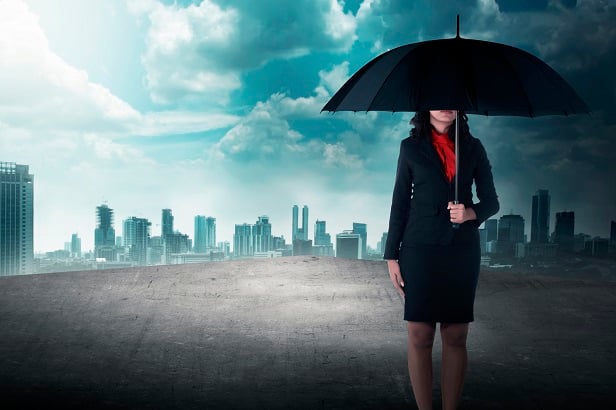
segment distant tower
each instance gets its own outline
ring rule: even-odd
[[[248,224],[244,223],[244,224],[235,224],[234,243],[233,252],[235,257],[245,257],[253,255],[252,246],[252,226]]]
[[[298,207],[299,206],[295,205],[292,208],[292,240],[298,239]]]
[[[610,241],[611,245],[616,245],[616,221],[611,221],[610,232]]]
[[[385,245],[387,241],[388,236],[388,232],[383,232],[381,239],[379,251],[383,256],[385,249]]]
[[[300,229],[298,226],[298,206],[294,204],[293,208],[292,231],[292,240],[299,239],[306,241],[308,240],[308,227],[309,211],[308,207],[304,204],[302,211],[302,226]]]
[[[33,177],[29,172],[29,166],[6,162],[0,162],[0,276],[5,276],[19,274],[28,274],[33,273]]]
[[[172,214],[172,209],[163,209],[162,211],[161,232],[161,236],[165,241],[165,236],[170,235],[174,233],[173,226],[173,222],[174,218]]]
[[[150,234],[149,229],[151,222],[144,218],[130,217],[124,221],[123,228],[123,236],[124,246],[128,249],[130,260],[142,266],[147,264],[147,250],[149,243]]]
[[[326,245],[331,245],[331,236],[326,231],[326,221],[317,220],[315,224],[314,245],[317,246]]]
[[[360,259],[365,259],[367,255],[367,225],[363,223],[353,223],[353,233],[359,234],[361,236],[362,242],[362,249],[360,257]]]
[[[362,240],[361,235],[352,231],[342,231],[344,232],[336,235],[336,257],[340,258],[359,259],[361,258],[362,246]]]
[[[268,216],[259,216],[257,222],[252,228],[252,245],[253,252],[267,252],[273,250],[272,243],[272,228]]]
[[[559,245],[559,251],[572,253],[574,249],[574,228],[575,216],[573,211],[568,212],[560,212],[556,213],[556,218],[554,236],[554,242]]]
[[[197,215],[194,219],[194,253],[206,253],[207,249],[207,233],[206,218],[205,216]]]
[[[113,227],[113,209],[110,208],[105,204],[96,207],[97,226],[95,230],[95,254],[97,258],[104,258],[110,261],[115,260],[115,231]]]
[[[81,240],[78,235],[77,233],[73,233],[71,239],[71,249],[70,249],[72,258],[73,257],[80,257],[81,255]]]
[[[539,189],[533,197],[532,202],[531,231],[531,243],[547,243],[549,236],[550,201],[550,196],[548,190]]]
[[[520,215],[509,214],[511,215],[503,215],[498,222],[498,247],[501,252],[513,255],[515,251],[516,244],[520,243],[524,243],[524,218]]]
[[[217,244],[216,239],[216,218],[212,217],[206,217],[206,240],[205,244],[207,249],[211,249],[216,248]]]
[[[486,238],[486,242],[497,240],[498,236],[498,220],[496,219],[489,219],[485,221],[485,227],[487,236]]]
[[[306,241],[308,240],[308,219],[309,219],[308,215],[309,211],[308,210],[308,206],[304,205],[302,211],[302,231],[303,235],[302,239]]]

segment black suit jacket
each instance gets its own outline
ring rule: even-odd
[[[450,183],[446,178],[441,160],[428,137],[408,137],[401,142],[400,151],[392,201],[387,240],[384,253],[384,259],[398,259],[400,247],[417,244],[450,244],[455,234],[447,208],[448,201],[454,201],[455,191],[454,180]],[[477,216],[476,220],[467,221],[460,225],[456,234],[463,241],[478,240],[478,228],[484,220],[498,212],[499,204],[495,190],[490,164],[483,146],[478,139],[471,136],[459,141],[458,192],[458,201],[467,207],[473,208]],[[473,201],[472,183],[475,183],[478,202]]]

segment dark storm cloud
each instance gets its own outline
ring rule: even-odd
[[[418,1],[404,8],[401,1],[375,1],[372,15],[362,18],[366,25],[358,27],[359,41],[369,41],[369,33],[381,43],[381,51],[399,44],[427,39],[449,37],[454,33],[455,15],[461,13],[461,36],[499,42],[519,47],[538,56],[559,72],[588,104],[593,114],[529,119],[472,117],[471,122],[475,135],[484,141],[491,160],[501,200],[501,215],[512,211],[524,215],[529,228],[532,196],[539,189],[549,189],[552,196],[552,215],[562,210],[576,211],[576,231],[606,235],[609,231],[609,221],[616,218],[616,190],[613,182],[616,177],[616,152],[614,146],[616,107],[616,80],[613,74],[616,60],[616,3],[597,0],[528,2],[442,2]]]

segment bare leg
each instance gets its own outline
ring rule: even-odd
[[[435,323],[413,322],[409,321],[407,326],[408,330],[408,365],[411,383],[416,402],[419,410],[432,410],[432,349],[435,332]]]
[[[468,331],[468,323],[441,323],[440,327],[442,343],[442,361],[441,382],[443,410],[455,410],[460,400],[461,396],[468,359],[467,355],[466,342]]]

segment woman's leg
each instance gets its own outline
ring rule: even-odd
[[[432,410],[432,349],[435,333],[435,323],[414,322],[408,321],[408,366],[411,383],[416,402],[419,410]]]
[[[466,343],[468,331],[468,323],[441,323],[440,328],[442,344],[442,358],[441,385],[443,406],[443,410],[453,410],[457,408],[461,395],[468,360],[467,355]]]

